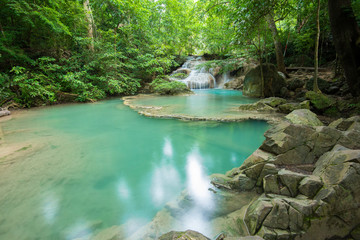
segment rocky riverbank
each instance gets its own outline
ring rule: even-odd
[[[316,116],[308,110],[296,110],[286,116],[286,121],[280,122],[265,133],[266,139],[258,150],[253,153],[241,166],[230,171],[224,175],[217,174],[212,176],[212,184],[218,188],[242,192],[257,190],[261,195],[247,207],[244,219],[250,234],[267,240],[288,239],[314,239],[318,240],[327,239],[360,239],[360,188],[358,184],[360,180],[360,116],[336,120],[328,126],[323,126]],[[225,232],[219,239],[234,239],[232,234]],[[299,118],[306,119],[299,124]],[[165,239],[184,239],[182,238],[161,238]],[[202,239],[200,238],[186,238],[190,239]]]

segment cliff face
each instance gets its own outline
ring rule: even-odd
[[[330,239],[335,238],[360,239],[360,184],[360,117],[354,117],[347,119],[340,119],[327,126],[318,126],[319,121],[312,114],[309,110],[296,110],[286,117],[287,121],[282,122],[268,130],[265,134],[266,139],[258,150],[247,159],[241,167],[232,170],[225,175],[217,175],[213,177],[212,182],[216,187],[241,191],[249,191],[254,189],[263,194],[247,208],[245,222],[251,235],[256,235],[266,239]],[[304,118],[303,124],[299,124],[299,118]]]

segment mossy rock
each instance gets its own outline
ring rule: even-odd
[[[306,93],[306,97],[309,101],[310,100],[312,106],[314,106],[314,108],[318,110],[323,111],[328,108],[335,105],[336,104],[336,100],[325,95],[320,93],[317,93],[313,91],[309,91]]]
[[[331,83],[327,81],[320,78],[318,78],[318,85],[319,89],[323,92],[328,93],[329,88],[331,87]],[[310,91],[313,91],[314,79],[315,78],[313,78],[309,79],[306,83],[306,89]]]

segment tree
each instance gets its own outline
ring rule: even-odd
[[[318,55],[319,47],[320,29],[320,7],[321,5],[320,0],[318,0],[317,8],[316,21],[316,30],[317,28],[316,34],[315,45],[314,64],[315,71],[314,76],[314,80],[313,91],[317,92],[317,93],[321,92],[318,86],[318,71],[319,59]]]
[[[335,47],[336,51],[341,63],[344,70],[345,76],[351,92],[353,96],[360,96],[360,32],[358,24],[355,18],[351,3],[351,0],[328,0],[328,6],[331,28],[332,33]]]

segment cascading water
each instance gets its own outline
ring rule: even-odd
[[[198,65],[205,62],[205,60],[201,57],[188,57],[188,60],[184,63],[182,67],[173,72],[173,74],[180,73],[186,73],[190,75],[187,78],[179,80],[180,79],[173,79],[184,83],[191,89],[200,89],[215,88],[216,86],[216,81],[214,76],[208,71],[204,68],[198,69]]]

